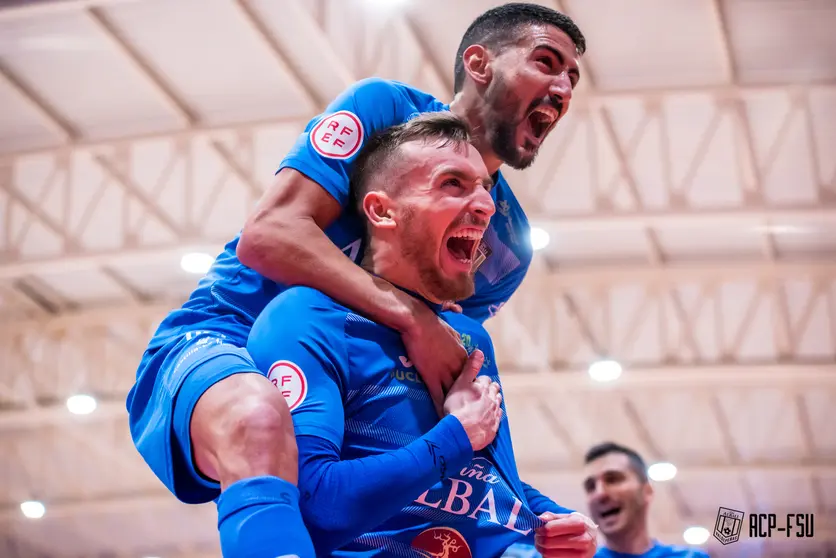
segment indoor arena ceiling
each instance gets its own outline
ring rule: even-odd
[[[520,292],[489,324],[503,377],[522,477],[565,505],[584,509],[579,468],[585,448],[608,438],[635,446],[651,461],[670,461],[679,468],[674,481],[657,484],[652,533],[669,542],[681,542],[684,528],[697,524],[712,530],[719,506],[752,513],[815,513],[815,539],[749,539],[724,547],[709,538],[713,556],[823,556],[836,550],[836,91],[836,0],[555,0],[541,2],[572,15],[587,36],[588,48],[572,107],[529,171],[507,173],[541,240],[547,237]],[[179,505],[157,482],[130,444],[124,401],[145,343],[162,315],[186,296],[199,277],[180,268],[185,253],[217,254],[241,225],[304,123],[354,80],[373,75],[398,79],[450,100],[455,49],[467,23],[496,0],[67,0],[3,2],[0,11],[0,520],[0,556],[11,558],[198,558],[218,556],[214,506]],[[600,357],[617,360],[624,370],[614,382],[595,383],[585,369]],[[65,399],[78,392],[96,395],[99,407],[86,417],[68,414]],[[47,514],[39,520],[24,519],[19,506],[24,499],[44,501]]]

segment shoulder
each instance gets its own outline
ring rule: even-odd
[[[493,350],[492,340],[488,332],[480,322],[466,315],[453,312],[442,312],[441,317],[460,334],[463,343],[468,352],[477,348],[483,351],[486,355]]]
[[[522,206],[518,200],[505,176],[500,171],[493,191],[496,204],[496,211],[498,215],[511,221],[512,225],[516,228],[522,228],[529,229],[530,227],[527,216]]]
[[[376,77],[361,80],[353,84],[343,92],[342,96],[352,96],[357,100],[361,100],[371,104],[381,102],[393,102],[398,105],[410,106],[420,112],[443,110],[446,106],[433,96],[420,90],[400,82]]]
[[[660,545],[656,548],[660,551],[653,555],[662,558],[709,558],[709,555],[704,551],[700,549],[685,546],[675,545]]]
[[[349,310],[327,295],[320,291],[306,286],[292,286],[273,298],[258,318],[253,328],[254,330],[270,325],[272,329],[281,329],[295,332],[296,336],[308,336],[331,337],[338,332],[342,334],[345,320]]]

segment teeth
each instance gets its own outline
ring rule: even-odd
[[[483,235],[482,231],[474,230],[464,230],[451,235],[455,238],[460,238],[474,240],[480,240]]]

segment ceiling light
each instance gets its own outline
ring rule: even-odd
[[[204,274],[208,272],[214,262],[214,258],[208,254],[204,253],[189,253],[182,256],[181,261],[181,268],[188,273],[197,274]]]
[[[601,360],[593,363],[589,366],[588,372],[590,377],[594,380],[600,382],[608,382],[613,381],[619,378],[622,372],[622,368],[620,364],[613,360]]]
[[[550,237],[547,231],[538,227],[532,227],[530,231],[530,240],[532,248],[535,251],[545,248],[550,242]]]
[[[97,405],[95,398],[89,395],[81,394],[71,396],[67,399],[66,404],[68,409],[72,414],[81,415],[86,415],[91,413],[96,409]]]
[[[42,518],[45,514],[45,506],[41,502],[35,501],[25,501],[20,504],[20,508],[24,516],[31,519],[38,519]]]
[[[663,482],[671,480],[676,476],[677,470],[673,464],[665,462],[659,462],[651,465],[648,469],[648,475],[651,480],[659,482]]]
[[[686,543],[690,545],[700,545],[706,542],[709,537],[709,531],[702,527],[696,526],[694,527],[690,527],[683,532],[683,537]]]

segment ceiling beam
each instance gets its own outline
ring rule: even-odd
[[[540,215],[535,213],[528,216],[531,223],[546,230],[551,236],[570,235],[595,231],[606,231],[611,233],[666,229],[682,229],[703,230],[707,227],[727,227],[742,232],[759,233],[762,221],[769,220],[779,231],[781,223],[803,222],[806,226],[836,221],[836,206],[818,204],[807,206],[785,207],[745,207],[722,209],[693,208],[685,211],[674,210],[610,211]],[[103,266],[115,267],[140,265],[170,260],[176,263],[184,252],[200,251],[215,255],[221,252],[232,236],[221,238],[175,238],[169,243],[150,247],[128,246],[107,249],[69,250],[65,252],[36,258],[8,255],[0,268],[0,279],[11,279],[29,275],[60,272],[64,273],[99,269]],[[725,262],[722,257],[717,258],[705,257],[699,265],[710,270],[729,265],[731,270],[750,264],[739,260]],[[770,269],[779,270],[787,264],[780,261],[761,261],[758,257],[747,269]],[[639,266],[640,272],[656,269],[663,275],[666,268],[676,264],[665,262],[655,266]],[[589,265],[589,271],[599,272],[597,265]],[[560,275],[571,276],[572,271],[563,270]],[[631,270],[631,263],[625,266]],[[802,267],[808,264],[799,262]],[[48,222],[39,217],[48,226]]]
[[[26,83],[0,60],[0,79],[17,95],[19,99],[38,115],[43,125],[52,132],[65,144],[77,140],[79,136],[76,130],[46,101],[30,86]]]
[[[610,383],[595,383],[581,370],[527,369],[504,368],[502,372],[502,386],[508,397],[545,398],[570,394],[618,393],[666,391],[680,392],[709,389],[744,390],[767,386],[771,388],[798,391],[806,389],[836,390],[836,364],[803,364],[757,365],[738,364],[731,365],[627,367],[618,381]],[[91,415],[71,416],[62,402],[41,405],[35,408],[0,411],[0,431],[24,430],[75,421],[79,423],[115,420],[128,420],[124,397],[99,400],[96,411]]]
[[[598,91],[573,99],[573,107],[601,108],[615,101],[627,101],[656,102],[685,95],[702,95],[718,99],[735,99],[761,93],[793,93],[799,95],[808,95],[813,92],[836,92],[836,80],[809,84],[778,83],[750,85],[718,85],[633,89],[610,91]],[[248,122],[225,125],[196,125],[186,129],[144,134],[101,140],[78,139],[67,145],[7,152],[0,156],[0,165],[12,163],[18,157],[41,155],[51,156],[68,149],[84,151],[110,149],[139,141],[162,139],[183,139],[222,135],[228,132],[239,133],[270,126],[285,125],[301,129],[309,118],[286,117],[258,119]],[[337,73],[341,85],[348,85],[361,77],[348,74],[349,70],[342,65]],[[318,33],[316,39],[318,44],[328,45],[327,38],[317,26]],[[337,56],[332,52],[329,57]],[[290,2],[288,6],[296,5]]]

